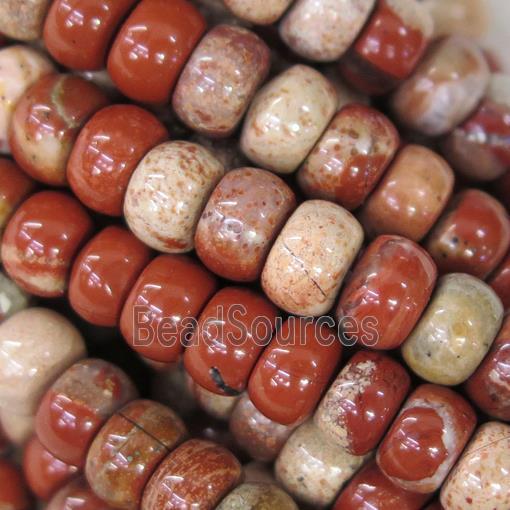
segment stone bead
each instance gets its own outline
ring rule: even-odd
[[[484,510],[504,510],[510,507],[510,480],[508,476],[510,469],[510,457],[508,453],[510,446],[510,425],[497,422],[489,422],[479,428],[445,483],[441,492],[441,504],[448,510],[463,510],[470,508]]]
[[[49,58],[38,51],[28,46],[14,45],[0,49],[0,88],[1,92],[0,99],[0,153],[9,153],[8,135],[15,106],[26,90],[43,76],[53,72],[54,68]],[[0,25],[5,18],[0,15]],[[0,13],[5,3],[1,2]],[[13,0],[11,4],[20,4]]]
[[[268,509],[289,510],[298,510],[297,505],[288,494],[274,484],[264,483],[243,483],[228,494],[216,508],[219,510],[263,510]]]
[[[236,404],[239,399],[239,395],[231,396],[214,393],[196,383],[188,375],[188,385],[194,398],[196,401],[199,407],[209,415],[219,420],[225,421],[229,420]]]
[[[400,236],[379,236],[368,246],[354,267],[340,297],[336,310],[336,316],[341,327],[343,336],[350,343],[355,343],[376,349],[393,349],[400,346],[410,333],[427,305],[436,282],[437,272],[435,264],[426,251],[412,241]]]
[[[181,74],[173,95],[173,108],[181,120],[191,129],[212,137],[226,137],[232,134],[248,107],[254,95],[268,74],[270,65],[270,51],[266,43],[254,33],[244,28],[228,25],[219,25],[209,30],[192,54]]]
[[[96,436],[89,450],[86,465],[86,473],[87,479],[94,493],[107,503],[116,508],[128,510],[135,510],[139,508],[144,489],[159,463],[186,437],[186,428],[181,419],[169,408],[150,400],[135,400],[111,417]]]
[[[397,89],[391,100],[392,110],[402,124],[427,136],[438,136],[448,133],[467,118],[485,94],[489,80],[489,68],[482,52],[474,41],[457,35],[453,35],[435,43],[410,78]]]
[[[121,332],[128,345],[143,356],[155,361],[168,362],[176,361],[187,342],[200,313],[217,288],[217,279],[200,264],[184,255],[160,255],[147,265],[132,288],[123,308],[120,321]]]
[[[493,289],[501,300],[506,311],[510,308],[510,251],[503,261],[491,275],[488,281],[489,284]]]
[[[280,35],[284,42],[297,54],[307,59],[322,62],[334,61],[341,57],[352,44],[369,17],[370,13],[374,6],[376,0],[297,0],[287,13],[280,24]]]
[[[29,510],[32,506],[28,491],[22,476],[17,467],[10,461],[6,459],[0,459],[0,507],[9,510]]]
[[[78,330],[63,316],[51,310],[43,308],[28,308],[17,313],[2,323],[0,328],[0,407],[12,413],[29,415],[35,412],[42,396],[55,379],[67,368],[86,354],[84,341]]]
[[[457,393],[447,388],[434,385],[421,385],[410,396],[386,435],[377,452],[377,463],[382,472],[395,484],[403,489],[425,494],[435,492],[441,485],[467,443],[476,425],[476,415],[470,404]]]
[[[326,393],[314,415],[314,423],[329,440],[353,455],[365,455],[376,447],[384,435],[388,427],[400,408],[410,388],[410,378],[407,372],[401,365],[385,355],[368,351],[359,351],[350,360],[337,377]]]
[[[23,289],[32,294],[45,297],[55,297],[63,295],[67,286],[70,268],[75,255],[92,230],[92,222],[88,214],[75,198],[63,193],[52,191],[42,191],[33,195],[21,204],[7,225],[2,241],[1,256],[5,269],[10,277]]]
[[[391,121],[384,115],[371,107],[359,104],[347,104],[335,115],[324,133],[300,168],[297,175],[298,182],[306,197],[323,199],[335,202],[349,210],[355,209],[361,205],[377,184],[394,156],[399,144],[399,135]]]
[[[279,307],[292,314],[318,316],[327,313],[331,308],[346,274],[361,246],[363,239],[363,230],[355,218],[346,210],[335,204],[320,200],[310,200],[302,203],[288,220],[272,247],[264,267],[261,278],[262,286],[268,297]]]
[[[142,0],[135,8],[123,25],[114,41],[108,57],[108,71],[119,90],[126,96],[136,101],[152,103],[164,103],[168,101],[172,90],[182,69],[206,29],[205,20],[196,7],[186,0],[175,0],[170,3],[165,0]]]
[[[237,281],[253,281],[259,278],[272,243],[296,205],[295,195],[286,183],[277,176],[267,171],[254,168],[245,167],[228,172],[214,189],[197,225],[195,236],[195,246],[199,257],[210,270],[222,277]]]
[[[327,126],[335,111],[338,99],[332,83],[313,68],[303,65],[296,65],[283,72],[273,79],[258,92],[252,103],[245,119],[240,142],[243,153],[252,161],[261,167],[278,173],[285,174],[294,172],[310,151]]]
[[[88,207],[100,213],[115,216],[121,216],[124,197],[131,176],[139,162],[148,151],[169,137],[165,126],[150,112],[136,106],[126,104],[109,106],[97,112],[83,127],[73,147],[67,166],[67,177],[74,194]]]
[[[70,482],[59,491],[55,495],[46,506],[46,510],[72,510],[76,509],[83,510],[113,510],[110,506],[95,495],[86,482],[85,479],[80,477]]]
[[[269,2],[266,0],[223,0],[228,9],[237,17],[244,21],[255,24],[264,25],[270,25],[279,19],[292,2],[294,0],[272,0]]]
[[[38,39],[42,34],[44,20],[51,0],[2,0],[0,7],[0,32],[4,35],[10,38],[26,41],[30,41]]]
[[[16,446],[24,446],[26,443],[34,433],[35,425],[35,416],[32,414],[24,414],[14,413],[7,408],[3,409],[0,405],[0,421],[5,435],[10,442]]]
[[[432,230],[426,244],[426,248],[436,263],[440,273],[455,272],[464,272],[485,279],[497,266],[502,260],[510,246],[510,219],[507,212],[501,203],[488,194],[478,189],[467,189],[456,195],[439,221]]]
[[[454,175],[452,170],[444,159],[436,153],[425,147],[417,145],[407,145],[398,154],[380,183],[372,194],[367,200],[359,216],[361,222],[369,237],[373,237],[383,234],[392,234],[401,235],[417,242],[421,240],[432,227],[445,207],[451,195],[454,184]]]
[[[193,240],[196,226],[210,194],[224,173],[224,169],[219,161],[206,149],[194,143],[184,141],[165,142],[150,151],[142,160],[134,172],[128,186],[124,203],[124,213],[129,226],[136,236],[152,248],[169,253],[178,253],[191,251],[195,245]]]
[[[241,466],[235,457],[226,449],[212,442],[197,439],[193,439],[184,443],[164,459],[150,480],[145,490],[140,510],[170,510],[176,508],[199,508],[205,510],[213,510],[224,496],[239,482],[241,475]]]
[[[36,417],[36,432],[40,441],[50,452],[61,460],[80,467],[84,466],[88,449],[98,431],[111,415],[130,401],[137,398],[138,393],[132,382],[122,370],[106,361],[98,359],[85,359],[73,365],[62,374],[46,393],[39,407]]]
[[[419,322],[402,347],[402,354],[409,367],[422,378],[433,383],[447,385],[456,385],[462,383],[473,373],[488,351],[500,327],[503,316],[503,309],[499,299],[491,288],[477,278],[466,274],[455,273],[444,276],[440,279],[430,302]]]

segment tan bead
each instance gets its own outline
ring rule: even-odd
[[[265,25],[273,23],[279,19],[291,3],[294,0],[223,0],[225,4],[235,16],[245,21],[256,24]]]
[[[0,3],[0,32],[11,38],[27,41],[34,40],[40,38],[42,34],[43,23],[51,0],[2,0]]]

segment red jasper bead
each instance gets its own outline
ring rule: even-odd
[[[1,256],[5,269],[14,281],[27,292],[44,297],[55,297],[63,295],[67,286],[69,269],[76,253],[92,230],[91,218],[77,200],[64,193],[52,191],[42,191],[31,196],[19,207],[7,225],[2,242]]]
[[[123,25],[114,42],[108,58],[108,70],[115,84],[123,94],[134,100],[152,103],[162,103],[168,101],[174,85],[189,56],[206,29],[206,22],[198,10],[186,0],[142,0]]]
[[[42,78],[31,87],[22,97],[17,104],[13,115],[9,137],[9,141],[13,156],[20,166],[35,179],[49,185],[58,186],[66,185],[66,165],[73,144],[81,127],[92,114],[107,103],[106,96],[97,86],[79,77],[70,75],[50,75]]]
[[[70,482],[57,493],[46,506],[46,510],[113,510],[110,506],[95,495],[83,478],[79,478]]]
[[[509,252],[503,261],[491,275],[488,281],[489,284],[493,289],[501,300],[505,310],[510,309],[510,254]]]
[[[19,470],[9,461],[5,459],[0,459],[0,507],[9,510],[28,510],[31,508],[31,504],[24,480]]]
[[[111,105],[97,112],[83,127],[73,147],[67,166],[67,177],[72,190],[81,201],[90,208],[101,213],[113,216],[121,216],[124,197],[130,177],[144,155],[152,148],[165,140],[168,136],[168,132],[161,122],[151,113],[134,105]]]
[[[275,334],[271,342],[261,356],[250,377],[248,389],[250,398],[259,411],[273,421],[286,425],[305,419],[314,409],[339,362],[342,348],[334,330],[323,322],[311,321],[306,318],[290,317]]]

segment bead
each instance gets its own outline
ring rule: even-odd
[[[42,191],[33,195],[21,204],[7,225],[3,238],[1,249],[1,256],[5,269],[11,278],[23,289],[32,294],[45,297],[55,297],[63,295],[67,286],[70,266],[78,250],[92,230],[92,223],[88,214],[75,198],[63,193],[52,191]]]
[[[331,119],[335,111],[338,99],[332,83],[320,73],[310,67],[302,65],[296,65],[278,75],[260,90],[255,97],[245,119],[240,142],[243,153],[252,161],[261,167],[279,173],[285,174],[294,172],[311,150]]]
[[[238,18],[250,23],[262,25],[270,25],[279,19],[292,2],[294,0],[272,0],[269,2],[266,0],[222,0],[227,8]]]
[[[94,1],[86,0],[57,0],[52,3],[44,24],[44,42],[47,49],[54,59],[62,65],[71,69],[82,70],[92,70],[101,69],[105,66],[106,55],[112,38],[117,28],[136,0],[98,0]]]
[[[64,370],[86,354],[84,342],[80,333],[65,317],[51,310],[43,308],[29,308],[15,314],[0,325],[0,370],[0,407],[14,414],[27,415],[34,413],[45,391]]]
[[[368,351],[359,351],[350,360],[337,377],[326,393],[314,416],[314,423],[329,440],[353,455],[365,455],[377,446],[399,409],[410,388],[410,378],[406,370],[399,364],[385,355]]]
[[[165,458],[152,477],[146,487],[142,501],[141,510],[170,510],[176,508],[199,508],[205,510],[213,510],[225,494],[237,484],[241,475],[241,466],[235,457],[226,449],[209,441],[193,439],[184,443]]]
[[[112,510],[110,506],[95,495],[84,479],[80,477],[70,482],[59,491],[55,495],[47,505],[45,510]]]
[[[32,507],[27,488],[20,472],[14,464],[5,459],[0,459],[0,507],[9,510],[28,510]]]
[[[88,207],[100,213],[115,216],[121,216],[124,197],[131,176],[139,162],[148,151],[168,138],[168,131],[159,120],[149,112],[134,105],[111,105],[97,112],[82,129],[73,147],[67,166],[67,177],[74,194]]]
[[[174,85],[189,56],[205,31],[206,25],[204,18],[192,4],[185,0],[173,0],[170,4],[165,0],[142,0],[137,6],[123,25],[115,39],[108,58],[108,71],[119,90],[128,97],[136,101],[152,103],[163,103],[168,101]]]
[[[475,42],[461,36],[452,35],[435,43],[417,68],[413,75],[398,88],[391,100],[392,108],[397,118],[406,126],[428,136],[439,136],[449,132],[466,119],[483,97],[489,82],[489,69],[483,54]]]
[[[290,496],[274,484],[264,483],[243,483],[226,496],[217,508],[217,510],[262,510],[266,509],[291,510],[298,510],[297,506]]]
[[[280,23],[280,35],[284,42],[297,54],[307,59],[322,62],[334,61],[341,57],[353,42],[367,20],[376,0],[297,0]]]
[[[10,38],[26,41],[30,41],[38,39],[42,34],[43,24],[46,13],[49,6],[50,0],[2,0],[0,7],[0,32]]]
[[[206,34],[190,57],[180,77],[173,95],[173,108],[182,121],[193,130],[212,137],[226,137],[232,134],[249,105],[255,93],[268,74],[270,63],[270,50],[263,40],[254,33],[244,28],[227,25],[217,25]]]
[[[110,505],[120,509],[135,510],[139,508],[144,488],[158,465],[186,436],[185,426],[179,417],[169,408],[150,400],[135,400],[111,417],[96,436],[89,450],[86,465],[86,473],[87,479],[94,493]]]
[[[42,444],[54,455],[63,461],[80,467],[84,466],[88,449],[95,435],[110,416],[127,403],[137,397],[137,391],[132,382],[122,370],[108,362],[98,359],[85,359],[73,365],[62,374],[46,393],[39,407],[36,417],[36,433]]]
[[[433,383],[447,385],[456,385],[462,383],[473,373],[488,351],[501,325],[503,314],[503,308],[495,293],[485,283],[470,275],[458,273],[453,273],[440,278],[430,302],[419,322],[402,347],[402,354],[409,367],[422,378]]]
[[[489,422],[479,428],[445,483],[441,492],[441,504],[448,510],[465,510],[468,504],[470,508],[484,510],[504,510],[510,506],[510,481],[508,475],[510,471],[510,458],[508,454],[510,446],[510,425],[497,422]]]
[[[231,396],[216,394],[202,387],[193,381],[189,375],[188,378],[188,386],[199,407],[209,415],[219,420],[228,421],[239,398],[239,395]]]
[[[508,214],[502,205],[490,195],[478,189],[470,189],[463,191],[456,195],[443,215],[431,232],[426,244],[426,248],[436,263],[440,273],[455,272],[464,272],[485,279],[497,266],[502,260],[510,246],[510,220]]]
[[[324,199],[335,202],[349,210],[355,209],[361,205],[374,188],[393,158],[399,144],[399,135],[390,120],[377,110],[361,104],[347,104],[335,115],[324,133],[300,168],[297,175],[298,183],[307,197]]]
[[[410,396],[379,447],[377,454],[377,463],[382,472],[394,483],[403,489],[425,494],[433,492],[439,488],[464,448],[476,425],[476,415],[468,402],[455,392],[447,388],[433,385],[421,385]]]
[[[341,345],[333,330],[323,321],[311,321],[294,317],[290,317],[276,333],[271,342],[261,355],[250,377],[248,389],[250,398],[258,410],[268,418],[283,425],[289,425],[303,420],[313,411],[319,400],[340,360],[341,352]]]
[[[417,242],[421,240],[432,227],[445,207],[451,195],[454,184],[454,176],[453,172],[445,160],[434,152],[425,147],[417,145],[407,145],[398,154],[378,186],[366,202],[360,214],[359,218],[369,237],[374,237],[383,234],[392,234],[401,235]]]
[[[134,172],[128,186],[124,203],[124,212],[128,225],[135,235],[152,248],[169,253],[179,253],[191,251],[195,245],[193,239],[196,225],[210,194],[224,173],[221,163],[206,149],[196,144],[184,141],[165,142],[150,151],[143,159]]]
[[[194,321],[217,288],[217,282],[214,276],[201,265],[184,255],[159,255],[146,267],[132,288],[123,308],[120,321],[120,329],[127,343],[140,354],[152,360],[164,362],[171,362],[177,359],[193,329]]]
[[[510,251],[503,261],[491,275],[488,281],[489,284],[493,289],[501,300],[505,310],[510,309]]]
[[[263,270],[261,280],[263,289],[269,298],[279,307],[292,314],[317,316],[327,313],[331,308],[344,278],[363,242],[363,230],[355,218],[347,211],[338,205],[320,200],[311,200],[302,203],[288,220],[272,247]]]
[[[437,276],[436,265],[426,251],[412,241],[400,236],[379,236],[368,246],[354,267],[342,292],[336,311],[336,316],[343,330],[343,336],[348,338],[349,342],[364,345],[376,349],[393,349],[401,345],[411,332],[429,301]]]
[[[222,277],[237,281],[253,281],[259,278],[272,243],[288,218],[296,206],[296,197],[287,184],[277,176],[267,171],[254,168],[245,167],[228,172],[214,189],[197,225],[195,236],[195,246],[199,257],[210,270]]]

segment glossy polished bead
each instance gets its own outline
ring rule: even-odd
[[[6,36],[15,39],[26,41],[30,41],[38,39],[42,35],[43,23],[51,0],[2,0],[0,7],[0,32]]]
[[[254,33],[244,28],[228,25],[219,25],[208,31],[191,56],[182,72],[173,95],[173,106],[176,113],[185,124],[193,130],[212,137],[227,137],[233,132],[249,105],[255,93],[267,75],[270,67],[270,51],[266,43]]]
[[[342,292],[336,311],[336,316],[343,329],[343,334],[351,342],[377,349],[392,349],[400,346],[410,333],[427,305],[435,284],[437,276],[436,266],[426,251],[412,241],[400,236],[379,236],[365,250],[355,266]]]
[[[264,170],[245,167],[228,172],[214,189],[197,225],[195,236],[195,246],[199,257],[210,270],[223,277],[237,281],[253,281],[259,277],[271,245],[285,222],[296,206],[295,195],[286,183],[277,176]]]
[[[108,70],[116,85],[123,94],[133,100],[152,103],[163,103],[169,100],[170,94],[177,79],[189,56],[195,47],[206,28],[205,20],[198,10],[186,0],[175,0],[169,3],[165,0],[142,0],[137,6],[124,24],[116,37],[108,57]]]
[[[92,70],[104,68],[106,55],[111,40],[118,26],[136,0],[58,0],[53,2],[46,18],[44,26],[44,40],[46,48],[56,61],[67,68],[81,70]]]
[[[510,308],[510,252],[491,275],[488,281],[489,285],[493,288],[496,293],[501,300],[506,311]]]
[[[153,260],[143,271],[133,287],[125,303],[120,320],[120,329],[127,343],[140,354],[152,360],[164,362],[171,362],[177,359],[193,329],[194,321],[217,288],[217,282],[214,276],[198,263],[184,255],[161,255]]]
[[[307,197],[333,201],[349,210],[355,209],[362,204],[374,188],[394,156],[399,144],[399,135],[391,121],[379,111],[361,104],[347,104],[335,115],[323,135],[298,171],[297,178],[300,186]]]
[[[136,106],[127,104],[109,106],[99,111],[84,125],[74,145],[67,166],[67,177],[72,190],[83,203],[95,211],[112,216],[121,216],[124,197],[131,176],[139,162],[148,151],[168,138],[168,132],[161,122],[150,112]]]
[[[63,461],[80,467],[84,466],[88,448],[97,432],[110,416],[127,403],[137,397],[137,391],[132,382],[122,370],[106,361],[98,359],[85,359],[73,365],[62,374],[46,393],[39,407],[36,417],[36,433],[43,445],[54,455]]]
[[[341,353],[341,345],[332,328],[320,321],[311,321],[291,316],[276,333],[268,347],[264,351],[251,375],[248,389],[250,398],[258,410],[268,418],[284,425],[289,425],[304,419],[313,411],[326,387],[340,359]]]
[[[113,510],[110,506],[95,495],[86,482],[84,478],[80,477],[70,482],[54,495],[46,507],[46,510]]]
[[[211,392],[205,388],[194,382],[192,378],[186,374],[188,386],[192,395],[198,406],[209,415],[221,421],[228,421],[232,414],[234,407],[239,399],[239,395],[232,396],[222,395]]]
[[[290,496],[285,492],[274,484],[266,483],[244,483],[232,491],[225,497],[217,508],[217,510],[254,510],[273,509],[284,510],[298,510],[297,506]]]
[[[421,240],[432,227],[445,207],[452,193],[454,182],[454,175],[452,170],[444,159],[426,147],[415,145],[408,145],[401,150],[380,183],[372,194],[367,200],[359,216],[368,236],[373,237],[383,234],[392,234],[401,235],[417,242]]]
[[[28,491],[22,476],[19,470],[12,462],[5,459],[0,459],[0,507],[9,510],[29,510],[31,507],[31,503]]]
[[[109,419],[95,438],[88,453],[86,467],[87,480],[95,494],[110,505],[120,509],[135,510],[139,508],[144,488],[158,465],[186,436],[185,426],[180,418],[169,408],[150,400],[135,400]]]
[[[260,90],[255,97],[245,119],[240,142],[243,153],[252,161],[261,167],[279,173],[286,174],[294,172],[310,151],[328,124],[334,114],[338,99],[332,83],[313,68],[303,65],[295,65],[278,75]]]
[[[281,22],[279,30],[282,39],[294,52],[305,58],[316,61],[324,62],[338,60],[351,45],[367,20],[376,0],[298,0],[293,5]]]
[[[444,276],[439,279],[436,289],[428,306],[417,325],[402,347],[402,354],[409,367],[422,378],[433,383],[447,385],[456,385],[462,383],[473,373],[488,351],[500,327],[503,316],[503,309],[500,301],[492,289],[479,279],[466,274],[456,273]]]
[[[408,399],[377,451],[377,463],[382,472],[394,483],[401,488],[424,494],[433,492],[439,488],[464,448],[476,425],[476,416],[469,403],[458,394],[450,389],[434,385],[422,385],[417,388]]]
[[[463,191],[456,195],[443,215],[431,232],[426,244],[426,248],[436,263],[440,273],[455,272],[464,272],[484,279],[494,270],[504,257],[510,245],[510,219],[502,204],[488,194],[478,189],[471,189]]]
[[[193,439],[184,443],[165,458],[152,477],[146,487],[142,501],[141,510],[170,510],[180,508],[199,508],[205,510],[213,510],[226,493],[237,484],[241,476],[241,466],[235,457],[226,449],[214,443],[197,439]]]
[[[272,0],[270,3],[265,0],[223,0],[228,9],[238,18],[250,23],[262,25],[268,25],[273,23],[279,19],[292,2],[294,0]]]
[[[355,218],[347,211],[338,205],[320,200],[310,200],[302,203],[288,220],[272,247],[264,267],[261,279],[263,288],[268,297],[279,307],[290,313],[307,316],[318,316],[328,312],[331,308],[344,278],[363,242],[363,230]]]
[[[428,136],[436,136],[446,134],[466,119],[483,97],[489,82],[489,68],[482,52],[475,42],[461,36],[452,35],[435,43],[410,78],[397,89],[391,101],[393,110],[398,119],[406,126]]]
[[[75,255],[92,230],[92,223],[88,214],[78,201],[67,194],[51,191],[42,191],[33,195],[21,204],[7,225],[2,241],[1,256],[5,268],[10,277],[23,289],[38,296],[51,297],[62,296],[66,290],[71,264]]]
[[[510,506],[510,480],[508,476],[510,469],[510,458],[508,454],[510,446],[510,425],[497,422],[490,422],[481,426],[477,431],[444,485],[441,492],[441,502],[446,510],[463,510],[470,508],[484,510],[504,510]]]
[[[194,246],[194,233],[201,214],[210,194],[225,172],[220,162],[206,149],[196,144],[186,141],[165,142],[150,151],[143,159],[134,172],[128,186],[124,203],[124,213],[129,226],[136,236],[148,245],[157,250],[169,253],[179,253],[191,251]]]

